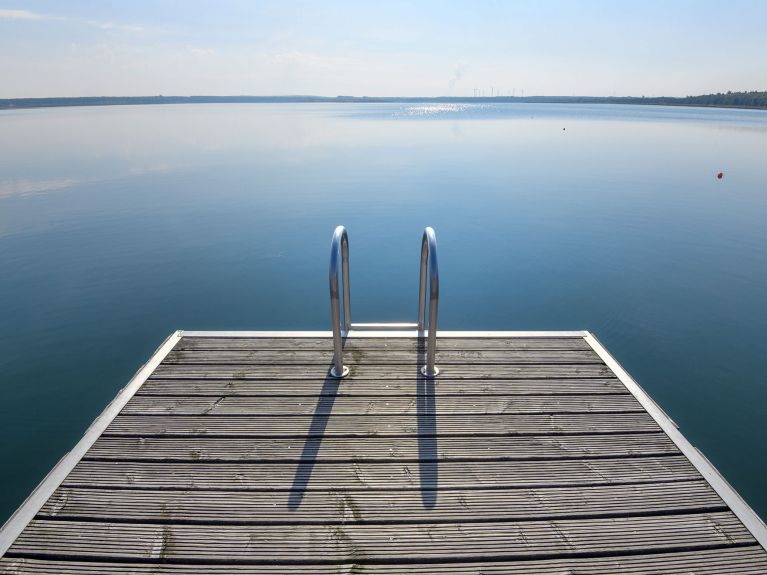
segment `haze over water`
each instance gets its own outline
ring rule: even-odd
[[[177,329],[329,329],[327,269],[331,231],[344,223],[350,233],[352,310],[355,321],[415,321],[420,239],[424,225],[436,228],[441,270],[440,329],[591,330],[760,514],[767,517],[765,426],[767,331],[767,111],[573,105],[290,104],[62,108],[0,112],[0,394],[0,460],[7,462],[0,502],[0,522],[14,510],[167,335]]]

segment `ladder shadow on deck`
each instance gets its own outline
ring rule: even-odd
[[[298,510],[308,486],[326,428],[332,413],[332,408],[336,399],[341,380],[329,374],[332,363],[328,366],[327,375],[324,381],[306,437],[299,462],[297,466],[288,500],[288,508],[292,511]]]
[[[420,369],[416,367],[416,395],[419,472],[422,505],[429,510],[435,507],[437,500],[438,478],[438,459],[437,436],[435,379],[423,376]],[[425,365],[425,342],[424,338],[418,338],[416,366]]]
[[[435,379],[423,376],[418,366],[424,364],[425,354],[425,341],[420,337],[417,344],[416,379],[416,430],[418,441],[418,465],[421,500],[424,508],[431,509],[436,506],[438,491],[438,458]],[[287,505],[289,510],[294,511],[300,507],[309,484],[329,419],[332,415],[332,409],[336,399],[341,380],[330,375],[331,363],[328,367],[328,374],[324,381],[306,437],[299,462],[296,469]],[[384,458],[385,454],[370,453],[371,459]]]

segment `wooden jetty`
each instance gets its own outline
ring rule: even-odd
[[[332,333],[277,333],[177,332],[166,341],[0,531],[0,574],[280,574],[393,573],[676,574],[767,573],[767,531],[763,523],[591,334],[584,332],[524,333],[440,332],[436,359],[441,371],[436,379],[421,375],[425,339],[392,332],[348,334],[343,350],[351,373],[343,380],[327,376],[334,356]]]
[[[439,281],[434,233],[427,227],[422,240],[418,322],[413,324],[353,324],[350,319],[348,237],[341,226],[333,234],[329,280],[333,332],[177,332],[170,336],[0,531],[0,574],[31,575],[224,575],[447,574],[630,575],[767,575],[767,527],[590,332],[437,332]]]

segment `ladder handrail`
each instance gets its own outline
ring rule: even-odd
[[[430,227],[426,227],[422,239],[420,274],[418,322],[418,330],[423,332],[425,323],[425,311],[427,268],[428,266],[429,298],[429,315],[426,363],[421,370],[423,375],[430,377],[436,376],[439,370],[435,367],[436,338],[439,295],[439,274],[435,231]]]
[[[331,376],[341,378],[349,373],[348,367],[343,365],[343,339],[351,329],[401,329],[416,328],[420,334],[424,331],[426,307],[426,284],[428,278],[429,290],[429,317],[427,341],[426,363],[420,370],[425,377],[434,377],[440,372],[435,365],[439,288],[439,275],[435,231],[430,227],[425,228],[422,240],[420,271],[418,322],[414,324],[393,323],[389,324],[355,324],[351,323],[349,271],[349,249],[348,234],[344,226],[337,226],[332,237],[329,271],[329,281],[334,354],[333,365],[330,372]],[[339,279],[339,254],[341,259],[341,267],[343,298],[343,313],[340,306]]]
[[[340,251],[342,262],[343,303],[343,324],[345,333],[349,331],[351,325],[349,287],[349,258],[348,235],[344,226],[337,226],[332,237],[329,270],[329,281],[334,350],[334,364],[330,374],[335,377],[343,377],[348,374],[348,367],[343,366],[343,346],[341,328],[338,281],[338,257]]]

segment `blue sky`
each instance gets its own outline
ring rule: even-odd
[[[767,90],[767,2],[760,0],[734,0],[727,2],[703,0],[581,1],[547,0],[506,2],[476,1],[369,2],[355,1],[293,2],[217,1],[0,1],[0,97],[38,97],[68,95],[312,94],[325,95],[473,95],[476,89],[489,94],[562,95],[683,95],[732,90]]]

